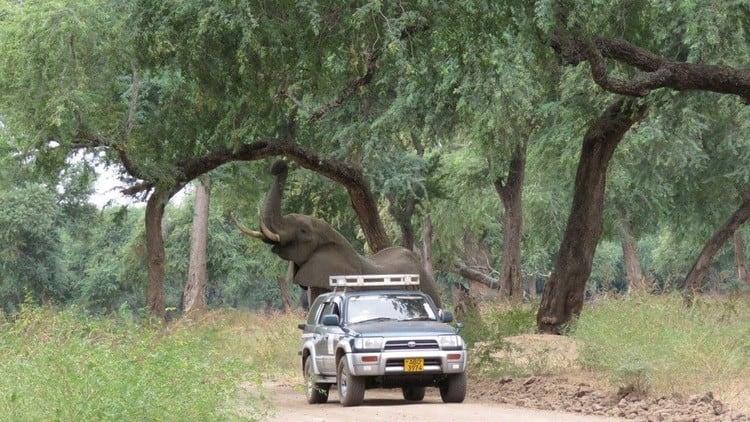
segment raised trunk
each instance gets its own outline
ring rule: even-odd
[[[734,232],[734,238],[735,260],[737,268],[738,274],[738,279],[746,284],[750,286],[750,274],[748,273],[744,251],[744,242],[741,231],[739,229]]]
[[[523,219],[522,210],[522,190],[525,172],[526,144],[521,142],[517,147],[512,156],[507,177],[507,183],[503,183],[503,179],[497,179],[494,184],[505,210],[503,222],[504,231],[500,281],[500,292],[501,298],[507,298],[519,303],[523,298],[521,263],[521,246]]]
[[[632,230],[629,220],[621,219],[621,245],[623,252],[628,293],[636,295],[644,293],[648,291],[649,287],[643,275],[642,268],[637,253],[637,246],[634,238],[632,234]]]
[[[686,289],[685,298],[687,305],[692,305],[695,295],[700,289],[702,283],[709,269],[715,255],[719,250],[741,225],[750,218],[750,199],[744,201],[728,220],[721,226],[707,242],[698,256],[693,266],[687,275],[684,284]]]
[[[161,188],[156,187],[149,197],[147,202],[145,220],[148,275],[148,282],[146,294],[146,307],[151,315],[162,320],[166,317],[164,284],[166,269],[165,262],[165,251],[162,230],[162,223],[165,207],[171,194]]]
[[[583,304],[586,283],[590,275],[594,253],[602,230],[602,219],[606,182],[606,174],[609,162],[617,146],[631,126],[645,115],[645,106],[637,107],[634,99],[619,99],[609,106],[602,116],[591,124],[584,138],[575,181],[572,206],[554,270],[545,285],[537,315],[537,326],[540,333],[561,334],[565,325],[575,316],[580,314]]]
[[[283,234],[283,227],[281,226],[282,212],[281,202],[283,197],[283,191],[288,173],[288,167],[285,162],[280,160],[273,163],[271,170],[271,174],[275,177],[263,203],[261,218],[261,229],[267,228],[275,234]],[[273,237],[264,231],[264,235],[268,237]]]
[[[208,225],[210,202],[210,178],[200,178],[196,184],[196,192],[192,227],[190,241],[190,252],[188,277],[183,296],[183,312],[188,313],[205,310],[206,306],[205,294],[207,281],[207,264],[206,260],[208,235]]]

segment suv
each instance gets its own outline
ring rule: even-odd
[[[302,331],[301,362],[306,385],[307,402],[311,404],[327,402],[330,388],[336,383],[342,406],[355,406],[362,403],[365,390],[371,388],[401,388],[405,400],[418,401],[423,399],[428,386],[438,387],[443,402],[461,402],[465,399],[467,354],[463,339],[457,334],[458,330],[447,324],[453,320],[451,312],[438,309],[429,297],[419,290],[405,290],[419,284],[418,275],[331,276],[330,281],[333,291],[319,296],[310,308],[306,322],[298,326]]]

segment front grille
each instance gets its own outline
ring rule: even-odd
[[[386,367],[404,367],[404,359],[388,359],[386,362]],[[441,358],[425,358],[424,363],[425,367],[430,366],[441,366]]]
[[[386,342],[384,349],[385,351],[394,350],[439,350],[438,342],[436,340],[428,339],[424,339],[420,340],[391,340]],[[410,347],[410,343],[414,342],[413,343],[413,347]]]

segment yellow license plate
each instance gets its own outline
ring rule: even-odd
[[[405,358],[404,361],[404,372],[424,372],[424,358]]]

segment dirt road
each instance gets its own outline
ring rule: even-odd
[[[453,421],[490,421],[501,420],[505,422],[521,421],[528,422],[596,422],[621,420],[618,419],[516,408],[487,403],[469,401],[459,404],[444,404],[441,400],[437,389],[431,388],[422,402],[407,402],[403,400],[400,390],[367,390],[364,404],[357,407],[342,407],[338,401],[338,392],[332,389],[328,403],[321,405],[308,405],[301,389],[301,385],[297,388],[286,385],[267,386],[274,409],[273,413],[268,420],[273,422],[290,421],[331,422],[343,421],[350,422],[371,422],[428,421],[432,422]]]

